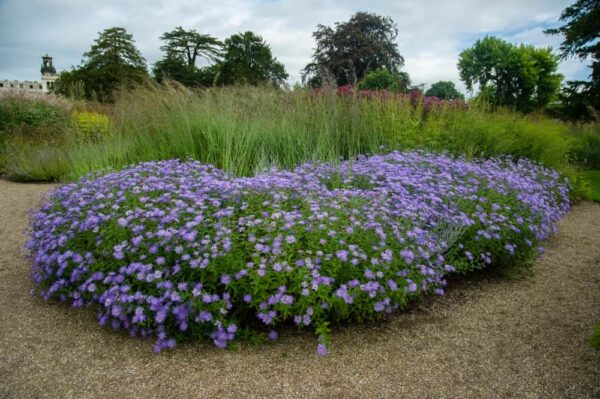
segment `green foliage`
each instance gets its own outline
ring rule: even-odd
[[[146,66],[145,60],[135,46],[132,35],[128,33],[124,28],[118,27],[113,27],[100,32],[98,37],[88,52],[84,53],[84,62],[86,66],[100,69],[115,65],[127,65],[133,68],[141,69],[145,70]]]
[[[363,90],[367,89],[372,90],[387,90],[397,92],[406,92],[410,84],[410,80],[407,73],[401,72],[395,74],[385,69],[377,69],[369,72],[362,81],[358,85],[359,90]]]
[[[166,43],[161,48],[169,57],[182,59],[188,67],[195,67],[198,56],[216,62],[220,59],[222,43],[217,39],[209,35],[199,33],[195,30],[185,30],[180,26],[171,31],[165,33],[159,38]]]
[[[573,121],[591,121],[599,119],[599,112],[598,107],[594,108],[591,104],[589,86],[589,82],[581,81],[568,81],[562,88],[559,97],[559,102],[548,110],[550,115],[566,120]]]
[[[595,349],[600,350],[600,323],[598,324],[597,324],[591,337],[590,338],[590,345]]]
[[[72,113],[72,117],[75,127],[76,127],[77,137],[81,142],[91,142],[100,141],[106,138],[110,133],[110,120],[107,115],[95,112],[83,111],[75,111]]]
[[[158,82],[162,82],[165,78],[175,80],[187,86],[209,86],[213,84],[217,72],[215,67],[198,68],[196,64],[198,56],[217,63],[220,59],[222,44],[219,40],[209,35],[200,34],[195,30],[185,30],[180,26],[171,31],[165,33],[159,38],[165,43],[160,49],[166,53],[163,59],[156,62],[153,68],[153,75]]]
[[[460,55],[458,66],[461,78],[469,90],[473,90],[475,83],[479,85],[480,90],[485,91],[489,85],[493,87],[493,105],[510,107],[522,112],[530,112],[544,107],[556,98],[562,78],[557,72],[558,60],[552,53],[551,48],[537,48],[525,45],[515,46],[499,38],[487,36],[483,39],[477,40],[474,46],[463,51]]]
[[[575,203],[581,200],[592,200],[592,187],[589,180],[585,176],[585,172],[578,172],[576,169],[566,170],[565,176],[569,179],[569,194],[571,201]]]
[[[525,117],[510,111],[488,112],[475,106],[466,110],[449,107],[426,113],[421,107],[413,107],[408,98],[389,100],[336,95],[334,91],[323,90],[318,94],[305,90],[289,92],[261,87],[233,87],[190,90],[175,84],[141,87],[118,98],[112,113],[110,132],[103,140],[83,144],[67,135],[52,150],[62,156],[46,160],[60,165],[45,170],[61,172],[47,175],[46,180],[72,180],[89,172],[109,168],[119,168],[142,161],[193,158],[209,163],[236,175],[251,175],[274,166],[292,168],[300,163],[316,160],[337,163],[341,158],[352,159],[360,154],[371,154],[383,151],[420,148],[464,154],[468,157],[488,157],[506,154],[533,159],[570,175],[575,175],[568,161],[574,145],[567,123],[536,116]],[[25,170],[41,158],[29,163],[26,151],[19,151],[19,157],[13,157],[12,170]],[[37,147],[29,143],[29,152]],[[22,178],[22,172],[12,178]]]
[[[22,126],[35,127],[47,126],[61,121],[65,116],[66,109],[59,105],[51,102],[40,99],[30,99],[20,96],[2,96],[0,99],[0,131],[6,131],[11,128]]]
[[[596,0],[579,0],[561,12],[560,20],[565,24],[558,28],[548,29],[544,33],[562,35],[564,39],[560,46],[561,58],[565,59],[573,55],[583,60],[591,57],[592,65],[591,81],[571,81],[563,92],[563,116],[572,119],[591,119],[600,109],[600,44],[598,40],[600,36],[600,2]]]
[[[71,166],[69,160],[64,157],[64,152],[60,145],[56,141],[39,138],[35,140],[25,138],[17,136],[6,144],[5,152],[0,152],[0,172],[5,175],[8,179],[23,182],[54,182],[59,181],[61,176],[69,175]]]
[[[166,80],[173,80],[189,87],[206,87],[214,84],[218,71],[218,65],[209,66],[200,68],[187,66],[183,60],[179,58],[170,58],[166,57],[156,62],[153,68],[153,75],[157,82],[161,83]]]
[[[23,155],[28,147],[45,148],[51,148],[62,140],[66,132],[72,129],[70,117],[70,104],[54,96],[32,97],[24,95],[2,95],[0,99],[0,174],[10,173],[14,166],[29,162],[29,153]],[[67,172],[63,170],[53,176],[59,176]]]
[[[132,35],[123,28],[119,27],[112,27],[101,32],[88,52],[84,53],[84,59],[82,65],[71,70],[62,72],[55,86],[58,93],[65,95],[70,95],[75,91],[81,91],[84,98],[110,102],[114,100],[113,93],[118,88],[130,88],[142,82],[147,78],[146,63],[139,51],[135,46]],[[80,89],[75,88],[79,85]]]
[[[271,49],[261,37],[252,32],[248,31],[244,33],[235,34],[225,40],[223,60],[219,65],[216,81],[218,85],[243,84],[249,85],[270,84],[276,86],[280,86],[284,85],[288,75],[283,64],[278,61],[272,54]]]
[[[583,168],[600,170],[600,123],[588,123],[590,124],[577,125],[573,133],[573,137],[575,141],[571,155],[575,163]]]
[[[404,63],[404,59],[400,54],[396,42],[398,30],[393,20],[389,17],[385,17],[366,12],[357,12],[346,22],[336,23],[334,28],[319,24],[313,35],[316,41],[316,47],[312,61],[303,69],[303,78],[312,86],[323,86],[323,74],[331,73],[336,84],[340,86],[349,84],[353,85],[362,80],[370,70],[385,69],[394,74],[398,74],[400,68]]]
[[[596,202],[600,202],[600,170],[590,170],[583,172],[583,176],[589,184],[591,190],[590,193],[590,199]]]
[[[426,91],[425,96],[433,96],[443,100],[462,99],[464,100],[464,95],[459,92],[456,88],[454,83],[450,81],[439,81],[432,84],[429,90]]]

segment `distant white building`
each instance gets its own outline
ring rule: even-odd
[[[43,93],[47,93],[53,90],[55,81],[58,79],[58,76],[52,62],[52,57],[46,55],[42,57],[43,62],[41,68],[41,82],[37,81],[20,81],[0,80],[0,91],[5,92],[7,91],[12,92],[24,92]]]

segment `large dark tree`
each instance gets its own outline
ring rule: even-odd
[[[313,86],[321,86],[323,76],[331,74],[338,85],[355,84],[363,79],[370,70],[386,69],[396,76],[404,62],[395,41],[398,33],[397,27],[390,17],[385,17],[366,12],[358,12],[351,17],[349,21],[335,24],[334,28],[318,24],[316,32],[312,33],[317,45],[311,62],[303,69],[303,79]]]
[[[221,85],[238,84],[247,84],[251,85],[270,84],[277,86],[284,85],[288,76],[283,65],[273,56],[269,45],[259,35],[249,31],[248,32],[236,34],[225,40],[223,60],[218,66],[219,71],[216,82]]]
[[[69,71],[62,72],[56,86],[57,91],[63,94],[69,94],[73,87],[79,87],[84,97],[97,99],[101,101],[110,101],[114,90],[118,88],[126,88],[142,82],[147,78],[146,62],[139,51],[135,46],[133,38],[123,27],[112,27],[101,32],[89,51],[83,54],[82,65]]]
[[[210,66],[200,67],[189,67],[184,61],[179,58],[173,57],[166,57],[155,63],[152,69],[152,73],[157,82],[161,83],[166,80],[173,80],[189,87],[203,87],[212,86],[215,82],[219,64],[215,64]]]
[[[561,13],[560,20],[565,24],[558,28],[545,30],[547,34],[562,34],[564,39],[560,47],[561,53],[561,58],[565,59],[572,56],[582,59],[592,59],[590,81],[569,81],[561,96],[568,116],[576,118],[590,116],[590,107],[598,112],[600,107],[600,0],[578,0]]]
[[[198,56],[215,62],[220,59],[222,44],[218,39],[209,35],[199,33],[195,30],[185,30],[180,26],[171,31],[165,33],[159,38],[166,43],[161,48],[167,55],[181,57],[189,67],[195,67]]]
[[[481,92],[493,94],[491,99],[494,105],[511,107],[523,112],[529,112],[544,107],[556,98],[563,76],[557,73],[558,59],[552,52],[551,48],[536,48],[532,46],[524,45],[516,46],[496,37],[486,37],[477,41],[472,47],[465,50],[460,54],[458,66],[461,78],[465,83],[468,90],[473,90],[475,85],[479,85]]]
[[[163,59],[156,62],[153,68],[153,74],[156,80],[160,82],[166,78],[172,79],[188,86],[205,86],[213,83],[211,79],[214,79],[213,68],[209,67],[205,68],[199,68],[195,65],[200,57],[213,62],[218,62],[221,54],[222,44],[219,40],[209,35],[201,34],[194,30],[186,30],[179,26],[172,31],[164,33],[160,38],[165,43],[161,48],[165,53]]]

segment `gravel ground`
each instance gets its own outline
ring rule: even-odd
[[[17,184],[0,180],[0,398],[155,398],[278,397],[301,398],[320,397],[359,398],[600,398],[600,351],[595,351],[586,343],[596,322],[600,322],[600,205],[587,203],[576,206],[560,225],[560,233],[549,241],[547,255],[537,263],[532,276],[517,280],[479,277],[456,281],[445,297],[431,300],[378,325],[349,326],[335,331],[330,355],[322,358],[315,355],[316,339],[310,333],[286,332],[273,344],[260,347],[244,347],[236,351],[221,351],[208,344],[189,344],[157,355],[152,352],[152,342],[128,337],[97,326],[93,310],[75,310],[30,296],[29,266],[22,256],[27,209],[37,204],[42,193],[49,189],[49,185]]]

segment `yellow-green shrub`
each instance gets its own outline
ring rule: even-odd
[[[95,112],[83,111],[74,111],[72,114],[72,118],[77,129],[78,133],[78,137],[81,141],[88,142],[90,141],[95,142],[107,137],[110,133],[110,119],[107,115]]]

